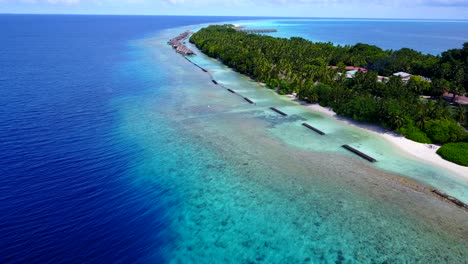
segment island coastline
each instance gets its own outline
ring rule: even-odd
[[[331,107],[325,107],[321,106],[317,103],[309,103],[301,100],[294,94],[283,95],[276,93],[277,95],[286,97],[290,100],[302,105],[312,112],[318,113],[333,119],[344,124],[368,131],[390,143],[402,153],[410,156],[421,162],[435,166],[452,172],[454,176],[464,181],[468,180],[468,168],[451,162],[440,157],[436,152],[441,146],[434,144],[429,144],[419,143],[408,139],[394,131],[388,130],[380,126],[375,124],[359,122],[353,119],[336,114]],[[395,181],[405,186],[417,191],[423,192],[440,199],[446,200],[446,202],[451,203],[448,197],[453,198],[449,195],[439,191],[429,184],[417,181],[411,178],[401,177]],[[266,84],[256,80],[251,76],[240,73],[264,88],[268,88]],[[190,60],[188,56],[184,56],[186,60],[208,73],[213,81],[213,78],[208,71]],[[194,45],[192,46],[203,54],[232,69],[232,68],[224,64],[221,60],[212,58],[204,53]],[[457,206],[467,211],[466,203],[461,206]],[[438,195],[438,193],[442,193],[444,196]],[[223,88],[230,89],[223,86]],[[239,73],[234,69],[235,72]]]
[[[443,159],[436,153],[440,146],[435,144],[428,144],[420,143],[410,140],[395,132],[387,130],[377,125],[364,123],[345,117],[337,115],[330,107],[323,107],[316,103],[313,104],[300,101],[293,95],[285,95],[290,99],[297,102],[314,112],[333,118],[335,120],[345,124],[363,129],[386,140],[403,152],[421,161],[427,162],[431,164],[450,171],[454,173],[459,178],[468,181],[468,168]]]

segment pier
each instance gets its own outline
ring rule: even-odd
[[[176,47],[176,52],[184,55],[194,55],[195,53],[184,45],[182,44]]]
[[[433,193],[445,199],[446,199],[456,205],[463,208],[468,209],[468,205],[457,199],[444,193],[439,191],[435,189],[433,189],[432,192]]]
[[[172,46],[176,51],[178,53],[185,55],[194,55],[195,53],[183,44],[182,41],[186,39],[192,33],[188,31],[187,31],[183,33],[182,33],[178,36],[169,40],[168,43],[168,45]]]
[[[273,107],[270,107],[270,109],[279,114],[283,116],[289,116],[287,114]]]
[[[356,149],[351,147],[348,145],[343,145],[342,147],[367,160],[370,162],[376,162],[377,160],[371,157]]]
[[[302,125],[308,128],[321,135],[325,135],[325,133],[318,129],[306,123],[303,123]]]

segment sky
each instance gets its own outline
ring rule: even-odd
[[[468,19],[468,0],[268,0],[182,0],[0,0],[0,13],[30,13],[53,14],[124,14],[147,15],[184,15],[237,16],[264,16],[297,17],[334,17],[357,18],[403,18],[426,19]]]

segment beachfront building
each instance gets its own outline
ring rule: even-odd
[[[352,66],[345,66],[346,74],[346,78],[350,79],[354,78],[355,74],[358,72],[366,73],[369,71],[365,68]],[[336,66],[329,66],[330,69],[336,70],[340,67]],[[340,76],[343,74],[339,73],[337,74]]]
[[[353,66],[345,66],[345,71],[351,71],[356,70],[356,72],[359,71],[365,73],[369,72],[368,71],[366,68]],[[339,67],[337,66],[329,66],[329,68],[335,70],[339,69]]]
[[[359,71],[357,70],[350,70],[346,72],[346,78],[350,79],[354,78],[355,74]]]
[[[401,78],[403,82],[408,82],[410,79],[412,75],[408,73],[404,72],[396,72],[398,73],[394,73],[393,76],[397,76]]]
[[[347,71],[354,71],[358,72],[359,71],[363,73],[367,73],[369,71],[365,68],[361,67],[350,66],[346,66],[345,69]]]
[[[378,75],[380,76],[377,76],[377,80],[378,82],[382,82],[386,83],[389,79],[389,77],[382,76]]]

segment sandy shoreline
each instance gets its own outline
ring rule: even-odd
[[[312,111],[317,112],[330,117],[340,122],[365,130],[383,138],[396,147],[402,152],[408,154],[413,157],[426,163],[440,167],[453,173],[456,177],[465,181],[468,181],[468,167],[461,166],[443,159],[435,152],[441,147],[434,144],[425,144],[416,142],[408,139],[392,131],[389,131],[377,125],[361,123],[350,118],[339,116],[332,110],[329,108],[320,106],[319,104],[309,104],[299,100],[295,95],[285,95],[290,99],[299,103]],[[265,88],[266,84],[252,79],[252,80]]]
[[[402,151],[416,158],[443,168],[449,170],[454,173],[459,177],[465,180],[468,180],[468,167],[461,166],[443,159],[435,152],[441,147],[433,144],[425,144],[416,142],[408,139],[392,131],[389,131],[376,125],[361,123],[346,117],[339,117],[334,111],[329,108],[320,106],[319,104],[309,104],[299,101],[292,95],[286,96],[291,99],[299,102],[306,107],[311,110],[333,118],[338,121],[356,127],[366,130],[385,139]]]

